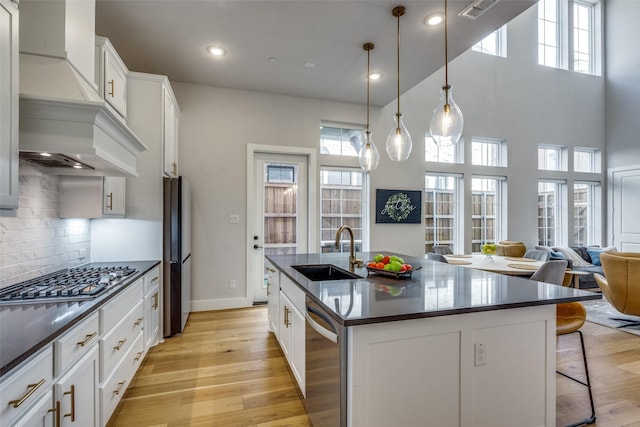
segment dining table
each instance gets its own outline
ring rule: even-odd
[[[530,276],[545,262],[530,258],[502,256],[493,255],[489,256],[482,254],[450,254],[445,256],[449,264],[456,265],[462,267],[483,270],[502,274],[524,276]]]

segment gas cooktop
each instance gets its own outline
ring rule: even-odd
[[[73,301],[94,298],[112,286],[121,282],[128,276],[138,271],[125,265],[116,267],[79,267],[62,270],[0,289],[0,303],[23,303]]]

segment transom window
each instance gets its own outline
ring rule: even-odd
[[[363,140],[363,129],[338,127],[327,125],[322,125],[320,135],[320,153],[324,154],[344,156],[357,156],[358,152]]]
[[[431,162],[448,163],[460,163],[463,157],[461,153],[462,147],[462,143],[441,146],[437,146],[428,132],[425,136],[425,161]]]
[[[558,0],[539,0],[538,5],[538,63],[550,67],[561,68],[560,58],[561,48],[560,44],[561,36],[559,9]]]
[[[540,144],[538,150],[538,170],[561,171],[567,171],[566,147],[554,145],[550,145]]]
[[[506,144],[501,140],[485,138],[472,138],[472,165],[507,167],[506,154]]]
[[[487,36],[472,47],[472,50],[478,52],[496,56],[505,57],[507,56],[506,41],[506,24],[500,28]]]
[[[444,175],[425,175],[425,208],[424,212],[425,220],[425,254],[432,251],[434,245],[448,245],[455,253],[459,216],[458,210],[460,195],[459,197],[460,176]]]
[[[573,5],[573,70],[581,73],[594,74],[594,60],[593,60],[595,40],[594,39],[594,20],[595,8],[594,4],[584,1],[574,0]]]
[[[575,147],[574,150],[574,172],[601,173],[601,150],[591,148]]]

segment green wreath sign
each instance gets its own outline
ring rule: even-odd
[[[396,193],[389,197],[386,202],[384,209],[381,213],[383,215],[387,215],[392,219],[396,221],[401,221],[405,220],[416,207],[411,203],[411,199],[404,193]]]

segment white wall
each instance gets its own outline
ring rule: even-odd
[[[607,166],[613,168],[640,164],[640,124],[638,120],[638,112],[640,108],[640,51],[637,47],[637,42],[640,38],[640,28],[637,21],[640,16],[640,2],[632,0],[607,0],[606,8],[606,36],[607,40],[606,59],[606,127],[607,149]]]
[[[57,176],[49,174],[46,168],[21,160],[19,166],[19,205],[15,217],[0,217],[0,288],[65,268],[70,268],[89,261],[91,238],[89,220],[77,219],[59,219],[59,197]]]

